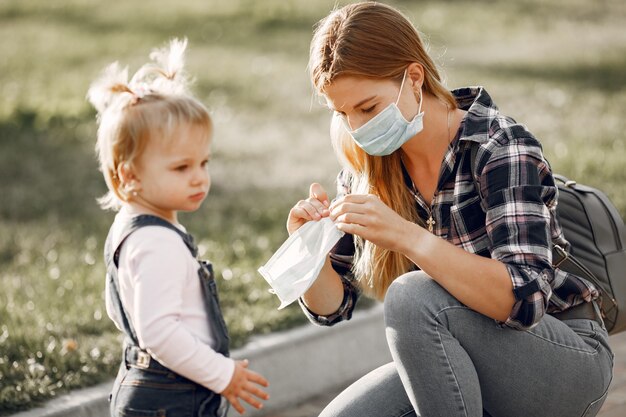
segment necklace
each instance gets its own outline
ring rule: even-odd
[[[433,217],[432,208],[435,199],[437,195],[436,190],[430,205],[427,209],[429,217],[426,222],[429,233],[433,233],[436,222]],[[450,130],[451,126],[451,112],[449,107],[447,107],[447,119],[448,147],[450,146],[451,140],[451,134]],[[413,186],[415,190],[415,186],[413,185]]]

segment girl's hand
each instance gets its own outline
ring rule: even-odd
[[[269,385],[268,381],[259,374],[247,369],[248,365],[248,360],[236,361],[233,375],[229,384],[221,393],[241,415],[246,411],[239,401],[241,399],[259,410],[264,405],[254,397],[257,397],[263,400],[268,400],[269,396],[266,392],[259,388],[258,385],[265,387]]]
[[[327,194],[323,187],[318,183],[314,183],[310,185],[309,197],[305,200],[301,200],[290,210],[287,222],[287,228],[289,236],[307,222],[313,220],[320,220],[321,218],[329,216],[329,203]]]
[[[381,201],[377,196],[370,194],[349,194],[335,201],[330,208],[330,215],[339,230],[359,236],[382,248],[402,253],[402,243],[407,231],[413,224],[403,218]]]

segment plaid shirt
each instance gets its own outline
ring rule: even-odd
[[[500,261],[507,267],[513,286],[515,302],[509,317],[504,324],[515,329],[527,329],[537,324],[544,314],[560,311],[597,297],[598,293],[592,284],[581,278],[552,266],[552,241],[565,241],[555,215],[558,193],[549,165],[543,156],[541,144],[524,126],[501,114],[485,90],[479,86],[452,91],[460,108],[467,111],[460,128],[444,157],[435,196],[429,207],[414,186],[405,169],[405,181],[415,197],[417,211],[424,224],[431,218],[434,222],[432,233],[469,252]],[[352,235],[345,235],[330,254],[334,269],[341,275],[344,286],[344,300],[337,312],[328,316],[317,315],[300,303],[308,317],[316,324],[331,325],[350,318],[360,293],[358,284],[351,272],[354,248]],[[349,193],[350,174],[344,170],[338,175],[338,196]],[[475,181],[472,174],[471,146],[478,146]]]

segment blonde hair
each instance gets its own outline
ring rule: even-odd
[[[124,201],[128,201],[129,193],[118,174],[120,167],[124,164],[131,166],[142,153],[148,141],[158,138],[164,140],[172,140],[174,131],[184,125],[198,126],[204,130],[208,140],[212,129],[212,123],[206,107],[190,94],[188,90],[189,80],[184,70],[184,54],[187,44],[187,40],[172,39],[168,47],[153,50],[150,57],[154,62],[143,65],[128,81],[128,68],[123,68],[116,62],[108,66],[97,80],[92,83],[86,95],[97,111],[98,127],[96,149],[100,165],[108,190],[106,194],[98,200],[101,206],[106,209],[119,209]]]
[[[319,94],[324,94],[326,89],[337,77],[346,75],[379,79],[394,79],[399,83],[407,66],[415,62],[421,64],[424,70],[423,92],[431,94],[452,109],[457,107],[455,98],[445,87],[435,64],[428,54],[418,32],[408,19],[397,10],[387,5],[371,2],[365,2],[348,5],[332,12],[318,23],[310,46],[309,72],[314,87]],[[331,124],[331,135],[335,151],[341,163],[351,174],[350,192],[375,194],[387,205],[404,218],[413,222],[424,223],[418,218],[413,197],[405,184],[400,151],[387,156],[370,156],[357,146],[335,115]],[[412,268],[412,263],[402,254],[383,249],[355,235],[356,251],[352,270],[364,293],[383,300],[388,287],[394,279]]]

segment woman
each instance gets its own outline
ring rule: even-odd
[[[487,92],[480,87],[447,91],[414,26],[394,8],[377,3],[359,3],[338,9],[321,21],[312,40],[309,65],[313,84],[334,112],[332,127],[333,145],[344,167],[338,178],[339,194],[331,205],[322,186],[312,183],[309,197],[297,203],[290,211],[287,227],[290,234],[306,223],[329,215],[346,234],[330,254],[316,282],[299,300],[310,320],[325,326],[349,319],[358,297],[363,293],[384,301],[387,340],[394,361],[370,373],[344,391],[324,409],[321,416],[496,416],[595,416],[603,402],[612,376],[613,356],[607,343],[608,337],[595,303],[598,293],[591,283],[552,266],[551,240],[564,238],[555,217],[557,189],[539,142],[521,125],[499,113]]]

